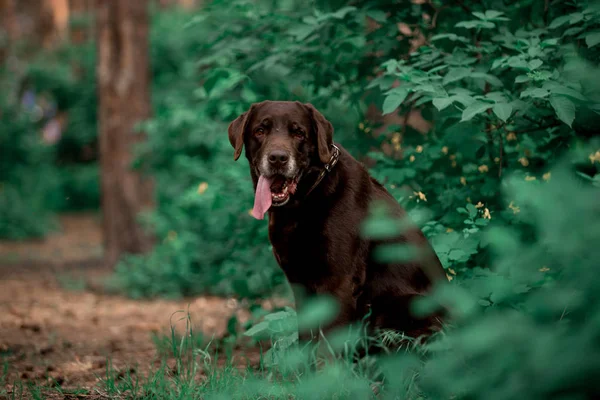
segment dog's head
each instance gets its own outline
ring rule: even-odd
[[[287,204],[296,191],[297,186],[301,178],[310,169],[323,166],[330,161],[333,138],[333,128],[330,122],[310,104],[303,104],[299,102],[265,101],[251,105],[249,110],[241,115],[228,126],[229,140],[234,149],[234,159],[237,160],[245,146],[256,191],[255,206],[255,217],[262,212],[263,215],[270,206],[282,206]]]

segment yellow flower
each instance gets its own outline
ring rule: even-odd
[[[208,184],[209,183],[203,182],[199,184],[197,191],[200,195],[204,194],[208,188]]]
[[[371,128],[367,128],[369,127],[365,128],[364,132],[366,133],[370,133],[371,132]]]
[[[421,153],[423,150],[423,146],[419,145],[416,148],[416,152],[419,153]]]
[[[516,134],[513,132],[509,132],[506,137],[507,141],[513,141],[517,139]]]
[[[589,155],[589,158],[592,164],[595,162],[599,162],[600,164],[600,150],[599,150],[594,153]]]
[[[529,164],[529,162],[527,158],[525,157],[523,157],[519,159],[519,163],[520,162],[522,166],[527,167]]]
[[[450,283],[453,279],[453,277],[447,274],[446,275],[448,280]]]
[[[249,210],[248,211],[248,215],[253,216],[253,210],[251,209]]]
[[[482,202],[478,202],[475,206],[476,208],[480,208],[484,207],[484,204]]]
[[[451,160],[455,160],[456,158],[456,154],[453,154],[449,156],[450,161]]]
[[[409,158],[410,163],[411,162],[414,162],[415,160],[415,156],[413,155],[412,154]]]
[[[491,215],[489,209],[487,208],[484,209],[483,218],[487,219],[491,219]]]
[[[419,199],[423,201],[427,201],[426,195],[423,193],[419,191],[420,192],[414,192],[415,195],[419,197]]]
[[[449,151],[447,146],[444,146],[442,149],[442,153],[444,154],[448,154],[448,150]]]
[[[452,268],[448,268],[448,270],[452,275],[456,275],[456,273]]]
[[[486,165],[482,165],[478,167],[478,170],[482,173],[488,172],[489,170],[488,166]]]
[[[465,186],[467,182],[466,183],[466,179],[464,176],[460,178],[460,181],[463,186]]]
[[[545,267],[540,268],[539,271],[542,272],[546,272],[550,270],[548,267],[544,266]]]
[[[500,158],[499,157],[495,157],[494,160],[495,163],[499,163],[500,162]]]
[[[364,123],[360,122],[362,123],[359,123],[359,128],[360,130],[364,130],[365,126]]]
[[[515,206],[513,201],[511,201],[508,207],[508,208],[512,210],[514,214],[516,214],[520,212],[520,207],[516,206]]]
[[[543,180],[548,181],[550,180],[551,176],[551,172],[546,172],[548,173],[543,174]]]
[[[400,151],[401,147],[400,144],[394,144],[394,146],[393,146],[395,151]]]
[[[527,181],[532,181],[536,180],[536,177],[534,176],[526,176],[525,179]]]
[[[398,133],[394,133],[392,137],[391,142],[394,144],[400,143],[400,134]]]
[[[455,231],[451,228],[447,228],[446,231],[448,233]]]

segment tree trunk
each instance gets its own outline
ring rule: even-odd
[[[153,190],[151,181],[143,177],[141,173],[132,170],[132,151],[134,145],[144,139],[144,134],[133,131],[136,123],[149,117],[151,111],[149,87],[150,73],[149,75],[148,14],[146,1],[103,0],[97,3],[98,80],[99,96],[99,130],[103,224],[106,262],[113,266],[123,253],[144,253],[152,247],[152,239],[142,229],[137,220],[138,213],[151,207],[153,202]]]
[[[18,35],[18,27],[17,23],[16,14],[15,4],[14,0],[0,0],[0,10],[2,27],[7,37],[11,41],[16,40]]]
[[[53,46],[67,37],[69,21],[69,5],[68,0],[42,0],[37,6],[39,10],[38,20],[36,25],[38,37],[44,47],[49,48]]]
[[[18,26],[16,18],[16,14],[14,0],[0,0],[0,33],[4,34],[6,39],[4,45],[0,45],[0,64],[2,64],[9,56],[13,42],[18,38]]]
[[[92,2],[95,0],[70,0],[69,4],[71,19],[76,21],[79,23],[72,24],[70,30],[70,39],[73,44],[81,44],[93,39],[94,25],[93,23],[85,24],[81,21],[92,17],[94,13],[94,8]]]

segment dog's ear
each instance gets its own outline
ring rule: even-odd
[[[317,147],[320,160],[325,164],[329,162],[331,157],[331,153],[330,149],[333,142],[333,134],[334,130],[332,124],[310,103],[303,104],[308,111],[312,121],[313,127],[315,130],[317,137]]]
[[[248,111],[243,113],[230,123],[228,130],[229,141],[234,149],[234,160],[238,161],[237,160],[240,156],[243,148],[244,142],[244,132],[245,132],[247,123],[252,113],[255,106],[253,104]]]

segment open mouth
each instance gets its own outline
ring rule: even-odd
[[[272,206],[280,206],[284,205],[289,201],[290,197],[296,190],[297,185],[298,181],[298,177],[291,178],[287,178],[281,175],[276,175],[272,177],[272,181],[270,187],[271,196],[272,200]]]
[[[252,212],[252,215],[257,219],[263,219],[265,214],[272,206],[276,207],[286,205],[296,190],[300,175],[298,175],[292,178],[288,178],[282,175],[275,175],[268,177],[261,174],[259,177],[256,187],[254,205]]]

